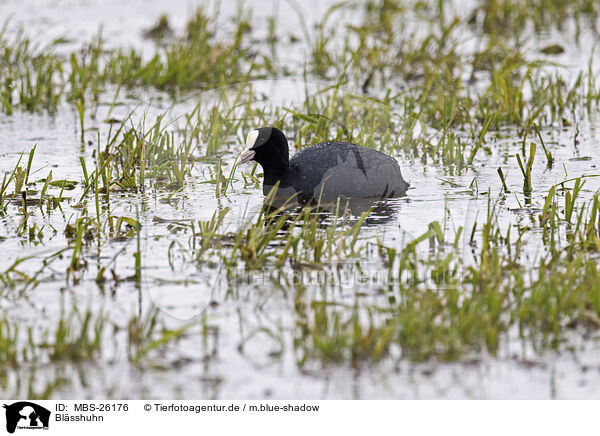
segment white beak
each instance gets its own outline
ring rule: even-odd
[[[241,165],[250,161],[254,158],[255,154],[255,150],[246,150],[239,156],[237,165]]]

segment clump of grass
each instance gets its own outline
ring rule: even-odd
[[[554,157],[553,159],[552,154],[546,147],[543,138],[539,129],[535,124],[534,126],[535,130],[538,137],[542,146],[545,156],[546,154],[547,162],[547,167],[551,169],[554,161]]]
[[[241,18],[237,21],[233,37],[229,42],[220,42],[216,41],[217,25],[216,17],[210,17],[200,7],[187,25],[185,35],[159,49],[154,57],[145,63],[140,54],[132,49],[127,51],[119,50],[112,54],[107,62],[106,78],[112,82],[130,86],[139,85],[148,85],[171,91],[195,89],[202,89],[208,86],[230,82],[245,74],[242,68],[243,62],[247,55],[244,36],[250,28],[247,21]]]
[[[568,191],[565,194],[565,220],[569,223],[571,223],[572,216],[575,209],[575,203],[585,182],[581,178],[577,178],[572,192]]]
[[[166,14],[162,14],[158,19],[156,23],[151,27],[143,32],[144,37],[155,40],[159,42],[165,39],[172,37],[174,32],[170,24],[168,16]]]
[[[376,326],[374,319],[378,316],[367,309],[367,327],[359,315],[360,309],[357,304],[353,307],[347,307],[315,301],[309,306],[296,304],[296,335],[295,342],[299,356],[299,364],[303,365],[308,360],[317,357],[327,361],[339,363],[348,361],[354,365],[358,365],[365,359],[377,361],[385,357],[389,349],[390,343],[393,339],[393,329],[388,325]]]
[[[102,331],[104,326],[104,320],[100,316],[92,326],[92,314],[88,311],[81,321],[81,325],[76,329],[72,320],[60,320],[52,345],[52,351],[49,356],[53,360],[83,360],[91,359],[100,352],[101,346]]]
[[[139,365],[153,352],[157,351],[162,351],[176,340],[186,333],[189,328],[193,326],[193,323],[189,323],[177,329],[173,330],[160,325],[159,318],[159,311],[154,309],[141,316],[132,317],[129,321],[127,329],[128,333],[128,355],[130,360]]]
[[[528,0],[490,0],[484,2],[474,11],[470,21],[474,24],[479,22],[478,15],[482,14],[481,27],[484,32],[496,36],[514,36],[518,38],[524,33],[528,25],[532,25],[536,33],[551,27],[563,28],[568,18],[574,18],[578,30],[584,18],[589,18],[592,22],[596,19],[600,10],[597,3],[591,0],[579,0],[564,2],[555,2],[546,0],[539,2]]]
[[[17,350],[18,326],[11,324],[8,320],[4,319],[0,321],[0,362],[3,367],[8,366],[17,367],[19,360],[19,351]]]
[[[523,175],[523,190],[525,194],[529,195],[532,191],[531,170],[532,170],[535,157],[536,145],[534,142],[530,142],[530,147],[529,156],[524,167],[520,154],[516,154],[517,161]],[[523,156],[523,160],[527,158],[526,156]]]
[[[25,37],[20,33],[10,41],[6,35],[6,25],[0,31],[0,109],[7,114],[12,114],[16,108],[22,108],[28,111],[34,111],[47,110],[54,113],[64,93],[62,62],[50,53],[46,53],[51,47],[47,49],[34,47],[30,40]]]
[[[252,69],[260,70],[262,65],[253,61],[249,54],[246,35],[249,31],[248,17],[242,12],[237,17],[233,33],[225,42],[219,33],[217,16],[210,16],[200,7],[187,24],[185,34],[168,43],[157,46],[155,55],[148,61],[142,59],[141,53],[134,49],[107,50],[100,35],[80,50],[73,53],[66,59],[54,52],[52,43],[46,47],[34,47],[29,39],[20,34],[13,40],[7,40],[5,28],[0,31],[0,109],[10,114],[18,107],[31,112],[45,110],[54,112],[64,99],[76,105],[83,135],[83,114],[88,103],[97,104],[100,95],[110,83],[131,87],[138,86],[151,86],[177,94],[181,91],[204,88],[245,80]],[[168,24],[165,18],[157,24],[152,32],[155,37],[167,35]]]
[[[6,213],[6,208],[9,202],[13,200],[16,195],[21,193],[25,179],[26,174],[26,170],[20,167],[22,156],[21,156],[10,174],[6,173],[4,174],[2,183],[0,186],[0,214],[3,215]],[[14,182],[14,193],[9,194],[10,185]],[[33,157],[33,150],[30,152]]]

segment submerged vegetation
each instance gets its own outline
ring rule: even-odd
[[[313,28],[299,15],[303,35],[289,35],[272,16],[265,24],[266,36],[257,39],[252,10],[241,10],[231,21],[198,8],[183,29],[174,29],[165,15],[142,34],[155,42],[151,56],[134,47],[108,48],[101,34],[72,54],[59,50],[61,39],[44,45],[6,25],[0,33],[0,110],[6,118],[24,113],[76,116],[74,145],[75,164],[63,169],[43,140],[22,153],[3,156],[0,190],[0,246],[7,245],[8,258],[0,266],[0,391],[7,396],[49,397],[69,387],[68,376],[84,363],[125,361],[139,373],[178,368],[201,361],[206,371],[219,363],[220,346],[247,356],[255,337],[266,338],[258,350],[273,359],[292,353],[300,373],[338,367],[369,370],[390,362],[472,362],[485,357],[533,361],[551,351],[574,350],[573,337],[593,338],[600,332],[600,187],[594,152],[581,144],[600,141],[600,86],[597,61],[599,2],[592,0],[555,1],[491,0],[476,2],[471,10],[461,10],[450,2],[381,1],[334,4]],[[284,129],[296,149],[318,141],[341,139],[369,146],[394,155],[415,179],[407,198],[360,205],[340,203],[266,208],[256,201],[261,179],[256,168],[235,168],[235,155],[248,129],[270,124]],[[286,101],[264,93],[263,82],[294,82],[303,99]],[[293,66],[277,53],[299,47],[303,54]],[[575,68],[560,57],[571,50],[587,58]],[[175,322],[178,306],[189,306],[191,321]],[[203,380],[215,390],[223,380],[208,374]],[[44,365],[57,368],[57,374],[37,378]],[[45,302],[40,308],[31,302],[41,293]],[[106,388],[106,396],[123,395]],[[184,299],[191,289],[193,304]]]

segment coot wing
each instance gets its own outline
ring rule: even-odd
[[[292,158],[290,164],[295,169],[297,182],[296,189],[302,192],[303,196],[311,196],[327,201],[334,200],[338,197],[357,198],[380,198],[403,195],[408,187],[408,183],[404,181],[397,161],[391,157],[375,150],[348,143],[338,142],[316,144],[305,149]]]

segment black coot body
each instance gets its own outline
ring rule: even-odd
[[[319,200],[332,201],[339,197],[346,198],[384,198],[404,195],[409,185],[403,178],[397,161],[388,155],[372,149],[344,142],[328,142],[315,144],[305,148],[290,159],[287,140],[282,132],[273,127],[264,127],[249,133],[246,143],[246,148],[240,157],[239,164],[253,160],[260,164],[264,171],[263,191],[265,195],[269,194],[274,186],[278,186],[276,197],[296,197],[301,201]]]

